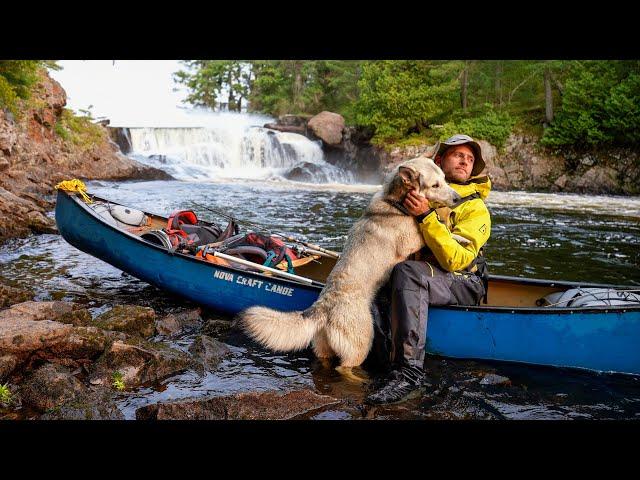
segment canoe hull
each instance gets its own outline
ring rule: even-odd
[[[61,234],[66,241],[80,250],[104,261],[144,281],[200,304],[230,314],[234,314],[252,305],[261,305],[280,310],[304,310],[318,298],[320,288],[242,271],[194,259],[178,253],[172,254],[165,249],[151,244],[102,222],[93,215],[89,209],[65,193],[59,193],[56,208],[56,223]]]
[[[457,358],[497,360],[563,367],[581,368],[600,371],[640,374],[640,311],[634,308],[626,311],[552,312],[519,312],[515,310],[503,310],[475,311],[471,309],[431,308],[428,323],[427,352],[434,354]]]
[[[546,308],[433,307],[429,309],[426,349],[428,353],[455,358],[508,361],[551,366],[582,368],[599,371],[640,374],[640,308],[612,309],[595,308],[589,311]],[[322,288],[203,262],[179,253],[172,254],[135,236],[104,223],[81,201],[66,193],[59,191],[56,208],[56,221],[63,238],[73,246],[114,266],[142,280],[207,307],[233,315],[250,306],[261,305],[284,311],[303,310],[313,304]]]

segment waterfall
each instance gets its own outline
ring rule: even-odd
[[[352,174],[325,161],[320,141],[312,141],[303,135],[266,129],[256,124],[255,116],[244,114],[219,114],[205,126],[169,127],[154,128],[148,127],[127,127],[132,147],[130,156],[144,163],[164,170],[176,178],[183,180],[202,180],[224,178],[251,178],[262,179],[287,178],[318,183],[353,183]]]

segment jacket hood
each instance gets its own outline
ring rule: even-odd
[[[467,181],[463,183],[448,183],[457,193],[463,197],[470,195],[477,192],[484,201],[487,198],[491,190],[491,179],[486,175],[480,176],[472,177]]]

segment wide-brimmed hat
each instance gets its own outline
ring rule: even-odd
[[[462,134],[456,134],[449,138],[445,141],[438,144],[436,150],[436,155],[442,156],[445,151],[450,147],[468,144],[471,149],[473,150],[475,159],[473,168],[471,172],[471,176],[475,176],[482,172],[485,167],[485,163],[482,157],[480,145],[469,136]]]

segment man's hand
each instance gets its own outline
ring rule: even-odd
[[[411,215],[416,216],[420,215],[426,212],[430,209],[430,205],[428,199],[420,194],[416,191],[412,189],[407,195],[403,203],[404,206]]]

